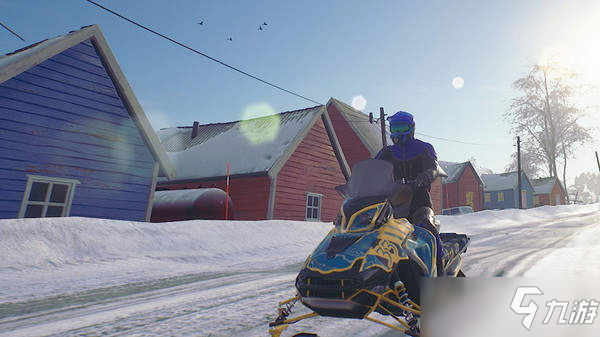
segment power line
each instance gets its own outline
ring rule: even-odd
[[[0,21],[0,25],[10,32],[11,33],[23,41],[25,41],[25,39],[24,39],[18,34],[5,25],[1,22]]]
[[[287,89],[258,77],[226,63],[199,51],[180,42],[143,25],[116,12],[97,3],[97,2],[90,0],[85,0],[88,2],[112,14],[121,18],[141,28],[165,39],[171,42],[209,59],[224,66],[244,75],[254,79],[275,88],[295,96],[319,105],[323,105],[323,104]]]
[[[439,137],[431,136],[426,134],[415,132],[416,134],[427,137],[431,138],[445,141],[452,142],[469,145],[486,146],[508,146],[508,144],[490,144],[478,143],[468,142]]]
[[[173,43],[211,60],[237,72],[256,80],[282,91],[316,104],[321,105],[324,104],[299,94],[251,74],[199,51],[191,47],[141,24],[118,13],[92,0],[85,0],[88,2],[106,11],[143,29],[167,40]],[[416,133],[419,135],[435,139],[458,143],[470,145],[493,146],[500,146],[503,144],[481,144],[450,139],[432,136],[420,133]],[[367,120],[346,120],[351,123],[371,123]],[[4,27],[22,39],[22,38],[7,27],[1,24]]]
[[[469,145],[484,146],[506,146],[509,144],[490,144],[480,143],[468,142],[440,137],[432,136],[418,132],[415,132],[415,134],[435,139],[440,140],[457,143]],[[367,120],[341,119],[343,120],[349,123],[371,123]],[[331,121],[337,120],[341,120],[332,118]],[[376,125],[380,122],[375,122]]]

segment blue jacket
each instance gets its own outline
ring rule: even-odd
[[[433,208],[430,196],[431,183],[443,172],[438,166],[436,153],[432,145],[426,142],[414,138],[410,138],[405,142],[388,146],[381,150],[375,157],[375,159],[387,160],[394,165],[394,175],[396,181],[404,180],[415,180],[420,173],[426,174],[430,183],[424,186],[419,187],[414,190],[413,197],[411,204],[409,217],[411,217],[415,210],[421,207],[425,206]]]

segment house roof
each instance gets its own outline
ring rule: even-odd
[[[553,188],[556,181],[558,181],[559,186],[563,191],[564,194],[564,189],[561,182],[556,178],[554,177],[545,177],[547,178],[542,178],[534,179],[531,181],[534,189],[534,194],[550,194]]]
[[[364,144],[371,154],[371,156],[375,156],[382,148],[381,133],[381,126],[377,123],[369,124],[369,116],[362,112],[341,101],[331,97],[326,106],[328,107],[333,104],[352,128],[359,138]],[[389,128],[386,133],[387,137],[387,145],[392,144],[392,141],[389,135]]]
[[[446,173],[448,177],[442,177],[442,183],[445,184],[457,182],[460,179],[467,167],[471,166],[476,177],[482,185],[485,185],[483,181],[477,172],[473,167],[470,161],[460,163],[456,162],[440,161],[439,164]]]
[[[485,191],[493,191],[513,189],[518,185],[517,176],[517,172],[507,172],[509,173],[495,174],[483,174],[482,178],[485,184]]]
[[[517,188],[518,182],[518,175],[516,171],[512,171],[514,172],[510,172],[499,174],[482,174],[481,177],[484,183],[484,191],[499,191],[504,190],[513,189]],[[523,173],[525,177],[529,182],[529,184],[533,186],[529,180],[526,174]]]
[[[178,175],[178,180],[190,180],[225,176],[227,171],[227,164],[230,164],[229,175],[247,175],[277,171],[291,155],[308,132],[320,117],[324,116],[326,129],[330,136],[334,150],[341,154],[333,129],[329,124],[326,110],[324,105],[246,120],[212,124],[198,125],[198,135],[192,139],[193,126],[165,128],[158,131],[159,138],[174,165]],[[342,170],[349,172],[343,156],[340,155]]]
[[[109,47],[98,25],[84,26],[79,30],[73,31],[68,34],[42,41],[0,57],[0,84],[62,52],[80,43],[89,39],[93,42],[122,99],[134,123],[138,128],[142,137],[154,158],[159,164],[161,175],[171,179],[175,177],[175,171],[150,124]]]
[[[440,161],[439,164],[448,176],[442,178],[442,184],[452,183],[458,181],[462,175],[462,174],[468,165],[468,162],[459,163],[455,162]]]

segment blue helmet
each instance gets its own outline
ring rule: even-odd
[[[407,112],[399,111],[392,116],[387,118],[390,126],[391,137],[394,143],[402,142],[402,143],[409,139],[414,137],[415,125],[413,115]]]

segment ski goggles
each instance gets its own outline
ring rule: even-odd
[[[394,124],[390,125],[390,132],[393,134],[402,134],[406,133],[410,131],[412,127],[412,125],[408,124]]]

